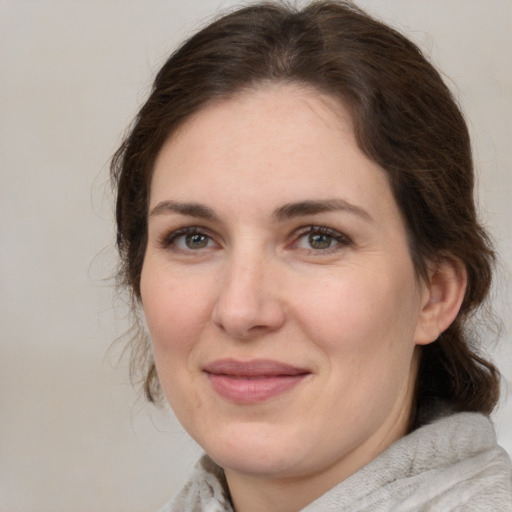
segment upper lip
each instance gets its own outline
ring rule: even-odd
[[[265,359],[256,359],[248,361],[243,361],[232,359],[222,359],[211,362],[202,369],[208,374],[223,375],[234,377],[265,377],[288,376],[302,375],[310,373],[307,369],[299,367],[273,360]]]

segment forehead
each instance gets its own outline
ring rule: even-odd
[[[335,196],[362,203],[367,207],[373,203],[385,204],[384,197],[393,202],[385,174],[379,166],[364,155],[357,144],[348,110],[338,101],[313,90],[292,85],[274,85],[242,92],[231,98],[210,104],[188,119],[164,145],[156,161],[151,188],[151,206],[163,200],[174,199],[209,203],[217,199],[224,201],[242,196],[249,200],[273,202],[275,207],[281,203],[318,197]]]

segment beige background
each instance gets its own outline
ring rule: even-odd
[[[168,50],[217,10],[234,3],[213,0],[0,0],[0,489],[0,512],[39,512],[148,511],[155,510],[181,486],[198,451],[169,413],[158,411],[137,400],[128,383],[126,363],[113,367],[120,350],[106,351],[125,326],[122,307],[114,311],[111,283],[102,279],[112,273],[113,262],[111,198],[108,192],[108,161],[134,113],[146,95],[152,74],[157,70]],[[497,242],[503,258],[496,303],[505,325],[501,343],[493,349],[510,388],[512,377],[511,269],[512,117],[512,2],[508,0],[367,0],[359,2],[415,39],[443,70],[466,111],[475,141],[475,158],[480,171],[479,190],[483,216]],[[495,417],[500,441],[512,453],[512,407],[510,394]]]

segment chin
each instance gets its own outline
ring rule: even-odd
[[[295,435],[285,435],[282,431],[277,433],[270,427],[257,423],[253,425],[230,426],[222,435],[218,431],[213,442],[200,443],[207,454],[221,467],[241,473],[261,476],[278,477],[291,476],[304,457],[301,452],[305,451],[304,440],[300,441]]]
[[[306,472],[305,468],[299,469],[303,465],[295,460],[290,460],[290,453],[284,454],[268,453],[269,448],[267,446],[267,453],[262,453],[261,449],[257,451],[242,451],[235,453],[228,454],[224,452],[219,454],[208,454],[216,463],[225,470],[230,470],[237,473],[258,477],[275,478],[281,478],[294,477],[301,473]]]

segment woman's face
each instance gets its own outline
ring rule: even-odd
[[[428,299],[427,288],[417,278],[410,258],[404,225],[384,172],[357,148],[348,112],[334,100],[291,85],[276,85],[259,88],[207,107],[188,120],[163,147],[155,166],[150,195],[149,238],[141,279],[142,302],[153,345],[155,363],[165,396],[187,431],[229,475],[285,477],[332,474],[333,484],[363,466],[403,434],[408,423],[415,373],[416,345],[428,342],[422,332],[422,310]]]

